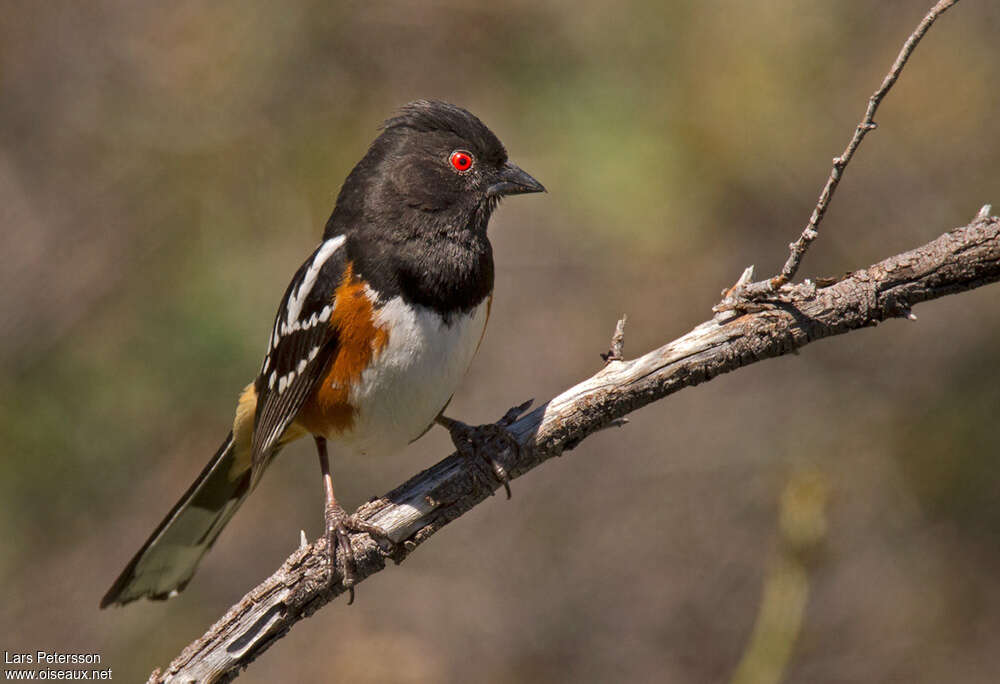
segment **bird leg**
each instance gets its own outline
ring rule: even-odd
[[[349,592],[348,605],[352,604],[355,596],[354,585],[356,581],[356,560],[349,536],[350,532],[363,532],[369,534],[377,541],[387,543],[390,547],[395,545],[382,528],[359,519],[354,515],[348,515],[335,499],[332,475],[326,445],[326,438],[315,436],[322,474],[325,494],[325,537],[330,576],[332,581],[335,565],[336,547],[340,547],[344,555],[343,583]]]
[[[533,400],[529,400],[521,405],[511,409],[496,423],[473,426],[440,414],[434,421],[448,430],[453,443],[458,452],[471,464],[478,479],[489,486],[491,494],[494,486],[490,479],[494,479],[503,485],[508,499],[512,497],[506,468],[494,456],[508,452],[513,452],[515,461],[520,457],[522,446],[507,428],[530,406]],[[490,466],[490,471],[486,470],[485,465]]]

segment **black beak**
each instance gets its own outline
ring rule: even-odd
[[[497,178],[496,182],[489,186],[486,194],[491,197],[499,197],[511,195],[541,192],[546,192],[545,188],[536,180],[513,163],[508,161],[505,164]]]

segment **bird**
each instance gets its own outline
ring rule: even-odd
[[[326,444],[335,444],[339,454],[369,458],[399,451],[438,424],[446,428],[456,446],[468,445],[476,429],[443,414],[483,339],[493,297],[495,260],[486,228],[502,197],[545,191],[545,187],[509,159],[503,143],[480,119],[462,107],[435,100],[418,100],[405,105],[383,123],[380,132],[342,184],[320,242],[295,273],[280,302],[258,375],[239,395],[232,428],[213,457],[103,596],[99,606],[123,605],[141,598],[160,600],[175,596],[188,585],[199,563],[282,448],[297,438],[314,438],[323,482],[325,532],[332,576],[335,547],[340,546],[345,557],[344,584],[353,591],[353,556],[347,535],[358,530],[377,535],[385,532],[348,515],[336,500]]]

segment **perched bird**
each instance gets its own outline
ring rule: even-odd
[[[462,108],[441,102],[420,100],[407,105],[385,123],[381,132],[344,182],[320,243],[294,275],[281,301],[258,377],[240,395],[232,429],[211,461],[122,572],[101,601],[101,608],[142,598],[165,599],[185,589],[198,564],[283,446],[310,434],[317,445],[324,485],[327,548],[332,558],[338,543],[345,553],[345,585],[353,583],[349,531],[381,532],[350,517],[335,499],[326,446],[329,439],[343,452],[373,456],[402,449],[438,423],[448,428],[456,445],[474,429],[442,415],[482,340],[490,310],[494,281],[494,262],[486,224],[503,196],[545,191],[542,185],[510,161],[502,143],[478,118]]]

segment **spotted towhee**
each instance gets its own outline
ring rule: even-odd
[[[239,398],[232,430],[200,475],[127,566],[101,601],[101,608],[142,598],[165,599],[184,589],[202,558],[284,445],[307,434],[315,438],[324,480],[328,550],[340,543],[349,555],[346,532],[360,527],[335,501],[326,448],[328,438],[346,452],[374,455],[398,450],[422,435],[436,422],[449,428],[454,439],[461,424],[442,414],[482,340],[490,309],[494,280],[494,262],[486,224],[503,196],[544,191],[543,186],[509,160],[503,144],[478,118],[458,106],[432,101],[417,101],[405,106],[385,127],[343,184],[321,242],[295,274],[281,301],[259,374]]]

